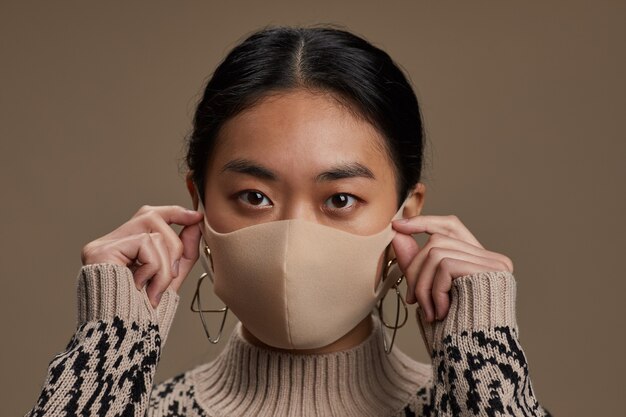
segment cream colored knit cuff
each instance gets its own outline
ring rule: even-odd
[[[450,309],[444,319],[430,323],[425,322],[423,310],[418,308],[417,314],[429,353],[432,348],[438,348],[443,338],[448,335],[456,335],[466,330],[468,331],[493,328],[497,326],[508,326],[517,331],[516,312],[516,281],[512,273],[504,271],[493,271],[491,272],[480,272],[459,277],[453,280],[453,284],[450,293]]]
[[[82,266],[78,275],[77,295],[78,299],[78,326],[86,322],[99,320],[110,321],[116,315],[128,323],[135,321],[142,324],[153,323],[158,324],[161,339],[164,344],[176,311],[177,306],[180,298],[176,291],[170,288],[165,291],[155,311],[150,303],[144,286],[143,290],[137,290],[134,281],[132,272],[128,267],[115,264],[101,263]]]

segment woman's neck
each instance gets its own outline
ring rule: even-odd
[[[245,339],[242,323],[238,321],[226,345],[215,359],[192,370],[189,375],[191,387],[198,405],[209,415],[231,416],[252,415],[259,417],[285,417],[297,415],[324,416],[336,415],[345,416],[395,416],[411,402],[413,409],[421,397],[415,394],[432,380],[432,366],[414,361],[395,346],[389,354],[384,351],[383,326],[377,314],[373,312],[349,333],[332,344],[312,351],[317,352],[335,350],[341,351],[316,354],[299,354],[305,350],[283,350],[260,347]],[[359,344],[361,329],[371,325],[372,329],[368,336]],[[351,348],[342,349],[350,345],[356,345]]]
[[[307,349],[283,349],[267,345],[250,333],[246,327],[242,325],[242,334],[245,340],[253,345],[280,352],[296,354],[316,354],[336,352],[352,348],[363,342],[371,333],[373,329],[372,317],[369,313],[365,319],[364,319],[345,335],[331,344],[319,348]]]

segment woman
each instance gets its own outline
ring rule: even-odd
[[[426,187],[420,182],[423,162],[423,127],[417,99],[405,76],[386,53],[347,31],[325,27],[307,28],[273,27],[256,32],[231,51],[215,71],[197,108],[187,153],[187,185],[196,211],[177,206],[142,207],[127,223],[84,247],[78,282],[78,328],[65,351],[53,358],[39,401],[28,415],[275,416],[323,415],[350,416],[460,416],[549,416],[534,395],[516,325],[514,268],[508,256],[485,249],[456,216],[421,215]],[[199,256],[225,307],[214,312],[232,311],[240,320],[218,358],[153,387],[153,376],[179,301],[177,291]],[[407,284],[406,303],[418,304],[417,318],[433,364],[418,363],[393,346],[383,330],[384,326],[397,330],[407,318],[398,285],[405,276]],[[396,318],[382,317],[381,302],[390,290],[399,303]],[[197,311],[207,307],[200,304],[207,280],[200,280],[194,301]],[[411,235],[427,232],[428,242],[420,248]],[[184,226],[177,236],[169,226],[174,223]]]

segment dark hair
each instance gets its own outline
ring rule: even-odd
[[[233,48],[217,67],[207,84],[194,116],[193,130],[188,139],[186,161],[194,182],[199,188],[200,198],[204,200],[204,189],[207,161],[220,128],[224,122],[269,94],[299,88],[331,93],[334,98],[347,105],[354,113],[370,122],[386,140],[385,146],[395,167],[398,193],[398,207],[422,176],[424,130],[417,98],[406,77],[387,53],[360,37],[345,30],[331,27],[298,27],[276,26],[264,28],[250,35],[242,42]]]

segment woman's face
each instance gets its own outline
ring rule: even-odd
[[[397,209],[397,192],[393,165],[384,149],[384,140],[371,124],[358,118],[331,97],[302,90],[295,90],[266,97],[255,105],[227,121],[222,127],[207,165],[205,188],[206,219],[215,230],[223,233],[265,222],[297,218],[319,223],[359,235],[369,235],[381,231],[391,220]]]

